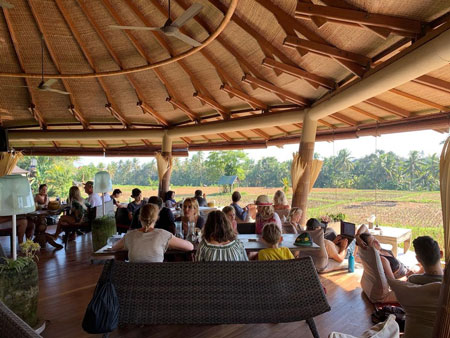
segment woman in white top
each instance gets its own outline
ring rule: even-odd
[[[147,204],[141,207],[139,219],[140,217],[142,228],[130,231],[119,241],[113,246],[113,250],[120,250],[124,249],[128,250],[128,257],[130,262],[163,262],[165,253],[168,248],[172,249],[186,251],[191,251],[194,249],[193,244],[185,240],[175,237],[169,232],[163,229],[156,229],[154,228],[159,212],[158,206],[153,204]]]

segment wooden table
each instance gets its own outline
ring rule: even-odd
[[[248,252],[256,252],[263,249],[268,248],[261,240],[262,235],[252,234],[241,234],[237,236],[242,242],[247,253]],[[128,257],[127,250],[113,251],[109,245],[105,245],[105,246],[98,250],[93,254],[93,258],[100,258],[113,257],[119,260],[126,260]],[[318,250],[321,248],[316,244],[312,242],[312,246],[295,246],[294,243],[298,235],[296,234],[283,234],[283,241],[280,246],[286,247],[293,251],[309,250],[313,249]],[[186,254],[186,252],[176,250],[172,250],[168,249],[165,255],[175,255]],[[199,243],[194,243],[194,250],[190,254],[196,253],[195,252]]]
[[[373,229],[369,230],[372,235],[381,243],[388,244],[392,245],[392,252],[396,258],[397,256],[397,249],[399,243],[404,243],[404,253],[408,252],[411,242],[411,238],[412,234],[411,229],[402,228],[386,227],[382,227],[381,230],[382,231]]]
[[[41,210],[37,210],[33,212],[27,214],[27,218],[32,222],[34,222],[35,226],[35,234],[34,241],[40,244],[41,248],[45,248],[47,243],[58,249],[64,248],[63,246],[55,242],[53,238],[50,234],[46,233],[47,228],[47,224],[46,217],[48,216],[61,214],[64,210],[64,208],[56,210],[47,210],[49,209]]]

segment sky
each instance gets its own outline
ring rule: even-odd
[[[360,158],[372,153],[376,150],[391,151],[403,157],[407,157],[410,151],[416,150],[423,151],[424,155],[440,154],[443,146],[442,142],[450,135],[444,134],[429,130],[423,131],[409,132],[383,135],[377,138],[370,136],[347,140],[339,140],[332,142],[317,142],[315,146],[315,152],[319,154],[321,158],[333,156],[333,154],[338,154],[339,150],[344,149],[349,150],[352,158]],[[284,161],[292,159],[292,153],[297,152],[299,147],[296,143],[279,148],[272,146],[265,149],[253,149],[246,151],[251,159],[257,161],[264,157],[274,156],[280,161]],[[101,162],[105,164],[115,161],[127,159],[123,157],[81,157],[76,165],[83,165],[91,163],[97,164]],[[142,163],[150,161],[154,159],[153,157],[146,158],[138,157],[139,161]],[[190,157],[196,152],[189,152]]]

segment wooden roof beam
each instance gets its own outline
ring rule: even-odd
[[[299,38],[300,37],[288,35],[284,40],[283,45],[290,47],[297,47],[319,55],[326,56],[335,59],[340,59],[352,62],[360,65],[366,67],[370,65],[371,59],[363,55],[355,53],[342,50],[341,49],[317,42]]]
[[[270,136],[266,133],[264,132],[260,129],[251,129],[252,133],[253,132],[259,136],[266,140],[269,140],[270,138]]]
[[[188,145],[192,143],[192,140],[190,138],[186,137],[180,137],[181,141],[182,140]]]
[[[71,104],[71,105],[68,106],[68,109],[69,113],[73,115],[82,125],[84,129],[89,129],[89,124],[83,116],[83,115],[79,113],[79,112],[75,107],[75,106]]]
[[[442,112],[450,110],[448,108],[444,106],[428,100],[399,90],[394,88],[389,91],[398,95],[423,104],[433,108],[435,108]]]
[[[150,115],[159,123],[166,127],[170,125],[169,124],[168,121],[161,116],[157,111],[147,104],[141,101],[138,101],[137,104],[142,110],[144,114],[146,113]]]
[[[253,109],[257,109],[266,110],[268,109],[268,106],[261,101],[252,97],[241,91],[226,84],[224,84],[219,88],[222,90],[236,97],[249,104]]]
[[[169,97],[166,98],[166,101],[170,103],[175,107],[173,108],[177,108],[184,112],[190,119],[192,121],[198,123],[200,123],[200,119],[198,115],[190,110],[189,108],[182,103],[173,98],[169,96]]]
[[[22,72],[25,73],[24,63],[18,47],[18,41],[15,32],[13,28],[11,18],[7,8],[3,8],[3,12],[5,20],[13,47],[15,53],[19,62],[19,65]],[[47,127],[46,123],[41,112],[38,110],[33,102],[36,102],[33,91],[32,86],[30,79],[26,78],[24,79],[30,99],[29,110],[34,119],[38,122],[41,129],[46,129]]]
[[[280,71],[284,73],[288,74],[297,78],[306,80],[307,79],[312,82],[314,82],[323,87],[327,89],[336,89],[336,84],[334,80],[319,76],[305,71],[297,67],[288,65],[270,58],[264,58],[262,62],[262,66],[263,65],[270,68],[275,68]]]
[[[319,119],[318,122],[319,123],[328,127],[332,129],[335,129],[336,128],[335,125],[331,124],[327,122],[322,119]]]
[[[229,142],[232,142],[233,140],[232,138],[227,135],[223,133],[218,133],[219,136],[225,140]]]
[[[421,84],[431,88],[437,89],[444,92],[449,93],[450,93],[450,82],[427,75],[423,75],[411,81],[413,82]]]
[[[293,103],[303,106],[307,106],[311,103],[308,100],[300,96],[294,94],[284,89],[280,88],[262,80],[255,78],[248,74],[246,74],[242,79],[243,82],[250,83],[254,84],[260,88],[272,93],[276,93],[286,97],[287,100]]]
[[[150,141],[145,139],[141,139],[142,142],[148,147],[152,147],[153,145]]]
[[[105,141],[100,140],[96,141],[101,145],[104,151],[108,148],[108,146]]]
[[[354,126],[358,124],[356,121],[340,113],[334,113],[329,116],[339,121],[349,125],[352,126]]]
[[[250,138],[240,131],[236,131],[237,135],[238,134],[248,141],[251,141],[251,138]]]
[[[123,118],[121,114],[118,113],[116,109],[112,106],[112,104],[108,102],[109,103],[105,104],[105,107],[110,114],[114,117],[121,122],[124,127],[129,128],[130,126],[130,124]]]
[[[348,108],[351,109],[360,113],[361,114],[371,118],[379,122],[384,120],[384,119],[376,115],[366,111],[360,108],[355,106],[352,106]]]
[[[408,111],[404,109],[392,104],[381,100],[377,98],[372,98],[365,101],[364,102],[389,112],[399,117],[405,118],[406,117],[410,117],[411,113]]]
[[[229,119],[230,117],[229,113],[227,109],[208,97],[197,92],[192,95],[195,97],[200,101],[210,106],[214,109],[221,115],[223,119]]]
[[[297,2],[297,6],[295,12],[295,17],[305,15],[312,16],[316,16],[328,19],[332,19],[340,21],[344,23],[353,23],[385,28],[401,32],[416,34],[420,34],[422,31],[422,24],[420,21],[404,18],[379,14],[369,13],[358,10],[339,8],[338,7],[322,6],[312,4],[308,4],[301,2]]]

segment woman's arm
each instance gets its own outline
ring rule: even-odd
[[[385,274],[387,279],[395,279],[395,278],[388,260],[384,257],[380,256],[380,257],[384,271]]]
[[[191,251],[195,248],[194,247],[192,243],[177,237],[173,236],[172,236],[168,243],[168,245],[170,249],[186,251]]]
[[[123,237],[112,246],[112,250],[117,251],[123,250],[124,249],[124,245],[125,237]]]
[[[361,247],[363,249],[367,249],[368,246],[367,245],[362,239],[361,241],[360,235],[364,233],[369,233],[369,231],[366,225],[364,224],[362,224],[357,231],[355,238],[356,240],[357,245]]]

